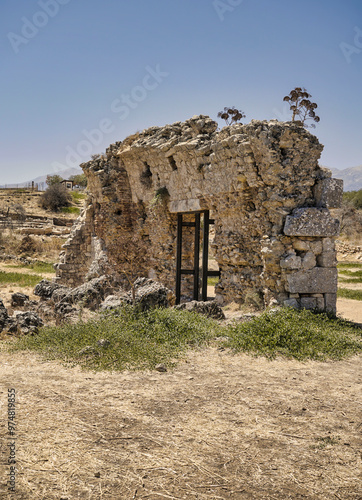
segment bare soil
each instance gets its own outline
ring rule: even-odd
[[[191,352],[175,370],[165,373],[147,372],[101,373],[83,372],[78,367],[66,368],[55,362],[44,362],[36,355],[28,353],[0,353],[0,385],[1,443],[0,490],[1,498],[15,498],[7,493],[9,442],[6,430],[7,389],[16,389],[16,421],[17,499],[232,499],[360,499],[362,494],[361,413],[361,356],[346,361],[329,363],[312,362],[302,363],[280,359],[273,361],[209,349]]]

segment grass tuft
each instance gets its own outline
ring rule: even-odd
[[[15,284],[22,287],[31,286],[33,287],[42,280],[42,276],[37,275],[33,274],[24,274],[13,272],[7,273],[9,272],[0,271],[0,284]]]
[[[38,261],[33,263],[27,264],[13,265],[9,265],[6,267],[13,268],[23,268],[30,269],[38,273],[55,273],[55,271],[52,263],[42,261]]]
[[[78,207],[72,206],[68,206],[70,207],[62,207],[61,210],[62,213],[76,214],[80,214],[80,209]]]
[[[236,352],[245,352],[273,358],[279,355],[300,360],[313,359],[318,360],[339,359],[362,351],[362,328],[344,320],[332,318],[325,314],[316,314],[310,311],[297,311],[285,308],[272,312],[267,312],[248,322],[223,326],[212,320],[191,312],[171,309],[158,309],[142,312],[128,305],[117,311],[101,315],[98,319],[66,326],[42,328],[37,336],[24,336],[8,346],[9,350],[30,350],[39,352],[49,359],[59,359],[66,363],[77,364],[86,369],[97,370],[152,369],[159,363],[163,363],[167,366],[174,366],[176,362],[188,349],[206,345],[218,336],[217,345],[229,348]],[[100,340],[107,341],[99,344]]]
[[[298,311],[288,308],[284,308],[277,311],[266,312],[249,322],[230,325],[225,334],[228,338],[224,343],[224,347],[229,347],[235,352],[248,352],[258,355],[263,355],[270,358],[274,358],[279,355],[300,360],[311,359],[317,360],[334,359],[340,359],[349,354],[362,351],[361,333],[362,329],[345,320],[332,318],[325,314],[316,314],[307,310]]]
[[[217,322],[193,313],[168,309],[157,309],[145,312],[141,312],[131,307],[123,307],[117,312],[104,315],[99,319],[60,327],[44,327],[37,336],[20,338],[12,348],[16,350],[21,350],[25,349],[39,351],[49,359],[60,359],[68,363],[78,364],[85,368],[99,370],[152,369],[159,363],[163,363],[168,366],[173,366],[176,360],[191,346],[200,346],[208,342],[216,333],[218,326]],[[100,347],[97,342],[102,339],[107,341],[108,346]]]
[[[339,288],[337,292],[337,297],[344,298],[361,301],[362,299],[362,290],[353,290],[345,288]]]

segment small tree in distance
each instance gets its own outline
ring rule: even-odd
[[[63,180],[64,179],[60,176],[56,174],[52,175],[47,175],[46,179],[46,183],[49,187],[56,184],[60,184]]]
[[[217,116],[221,118],[226,121],[226,124],[229,125],[236,123],[247,116],[242,112],[243,111],[238,110],[234,107],[224,107],[224,111],[220,111]]]
[[[292,122],[297,120],[302,122],[303,126],[308,127],[305,122],[308,120],[312,120],[316,122],[320,122],[320,117],[316,115],[315,110],[318,106],[317,104],[310,101],[311,95],[307,92],[305,88],[297,87],[284,97],[283,101],[290,103],[290,109],[292,112]],[[315,128],[315,123],[309,125],[310,127]]]
[[[44,193],[41,198],[41,205],[44,209],[48,209],[52,211],[59,211],[63,207],[70,206],[71,196],[67,189],[63,185],[59,183],[51,184]]]

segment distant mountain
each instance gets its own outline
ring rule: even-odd
[[[46,179],[47,175],[58,175],[65,179],[69,179],[69,177],[73,175],[77,175],[83,173],[82,168],[73,167],[66,169],[40,176],[25,182],[14,184],[7,184],[6,187],[17,187],[21,188],[24,187],[28,187],[32,185],[32,181],[34,184],[38,184],[40,190],[45,190],[47,186],[46,185]],[[0,188],[6,186],[2,185]]]
[[[359,166],[348,168],[342,170],[336,169],[330,169],[332,172],[332,177],[344,180],[344,191],[354,191],[362,189],[362,165]]]

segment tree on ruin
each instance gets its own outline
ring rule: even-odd
[[[301,121],[303,125],[307,128],[309,126],[315,129],[315,125],[314,123],[307,125],[306,122],[307,120],[311,120],[318,123],[320,121],[320,117],[316,115],[315,111],[318,106],[316,103],[311,102],[310,98],[313,97],[306,90],[305,88],[297,87],[284,97],[283,101],[290,103],[290,109],[292,112],[292,121]]]
[[[231,125],[235,123],[240,122],[241,119],[246,117],[246,116],[242,111],[237,109],[234,107],[224,107],[224,110],[219,112],[217,116],[222,119],[226,121],[226,125]]]

